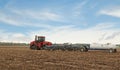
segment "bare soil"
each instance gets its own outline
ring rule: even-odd
[[[31,50],[27,47],[0,47],[0,70],[120,70],[120,50],[119,48],[117,53],[109,53],[105,51],[90,51],[86,52],[72,51],[59,51],[61,50],[55,51],[39,50]]]

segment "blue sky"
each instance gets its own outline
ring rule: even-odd
[[[29,42],[32,40],[34,40],[34,35],[45,35],[49,41],[61,43],[65,42],[80,43],[120,43],[120,30],[119,26],[120,22],[120,0],[0,0],[0,41],[7,42]]]

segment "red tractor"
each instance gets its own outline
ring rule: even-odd
[[[51,46],[53,44],[51,42],[45,41],[45,36],[37,36],[36,34],[35,39],[35,41],[32,41],[30,44],[30,49],[39,50],[43,48],[45,46]]]
[[[35,39],[35,41],[32,41],[30,44],[30,49],[37,50],[41,50],[39,49],[44,50],[80,50],[82,52],[87,52],[90,47],[90,45],[88,44],[65,44],[67,43],[61,44],[52,44],[51,42],[45,41],[45,36],[37,36],[36,34]]]

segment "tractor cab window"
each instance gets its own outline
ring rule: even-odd
[[[38,37],[37,41],[38,40],[40,42],[41,42],[45,41],[45,37]]]

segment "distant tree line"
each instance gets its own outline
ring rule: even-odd
[[[120,47],[120,44],[115,45],[119,47]]]
[[[29,44],[27,43],[19,43],[7,42],[0,42],[0,46],[29,46]]]

